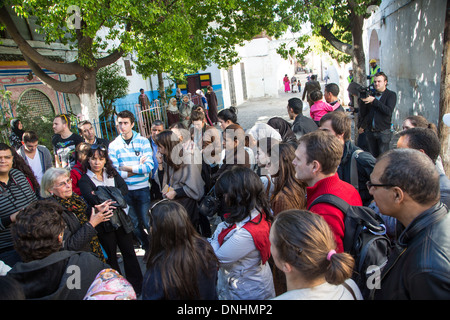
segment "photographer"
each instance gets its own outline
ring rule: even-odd
[[[392,136],[391,123],[392,114],[396,104],[397,94],[387,88],[388,78],[383,72],[380,72],[375,75],[374,80],[375,96],[369,94],[366,98],[360,97],[358,100],[360,111],[361,128],[365,131],[369,150],[375,158],[388,150]]]

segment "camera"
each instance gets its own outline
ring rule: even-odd
[[[359,93],[358,98],[363,99],[367,98],[368,96],[372,95],[372,92],[369,87],[362,87],[359,89]]]
[[[355,95],[360,99],[364,99],[371,95],[373,95],[371,90],[370,87],[363,86],[357,83],[353,82],[349,85],[349,86],[347,90],[351,95]]]

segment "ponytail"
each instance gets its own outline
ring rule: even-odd
[[[328,283],[336,285],[342,284],[352,275],[354,264],[354,259],[349,253],[335,253],[336,244],[334,235],[325,219],[317,214],[304,210],[298,210],[294,209],[281,212],[275,217],[275,221],[272,226],[273,238],[271,244],[276,247],[279,259],[288,263],[300,272],[310,280],[314,280],[323,277]]]
[[[329,266],[325,274],[325,278],[327,282],[331,284],[338,285],[344,283],[347,279],[351,277],[353,271],[354,263],[354,259],[350,254],[346,253],[337,253],[332,249],[328,254],[326,259],[329,261]],[[330,252],[334,251],[334,253],[330,255]]]

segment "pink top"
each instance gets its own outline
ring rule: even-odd
[[[320,120],[323,116],[324,115],[329,112],[334,111],[333,106],[322,100],[321,100],[314,102],[310,109],[310,113],[311,117],[314,121],[320,121]]]

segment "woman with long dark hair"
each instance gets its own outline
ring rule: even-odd
[[[263,185],[258,175],[248,168],[236,166],[222,174],[216,183],[215,188],[216,196],[221,200],[221,208],[219,214],[225,219],[218,226],[210,242],[213,247],[220,264],[218,280],[218,294],[220,300],[238,300],[247,299],[256,300],[273,298],[275,294],[271,269],[267,262],[270,256],[270,249],[269,234],[272,218]]]
[[[193,227],[186,211],[182,205],[174,201],[163,199],[153,205],[149,211],[150,229],[150,245],[147,263],[147,270],[144,276],[142,300],[176,300],[212,300],[217,299],[216,286],[218,262],[213,250],[210,245]]]
[[[195,228],[197,228],[199,221],[199,217],[197,201],[201,199],[204,194],[204,182],[201,175],[202,163],[192,163],[192,154],[185,154],[183,146],[176,134],[170,130],[165,130],[158,134],[155,141],[158,146],[158,151],[162,156],[162,163],[158,163],[158,173],[155,179],[159,186],[163,197],[181,203],[185,208]]]
[[[273,214],[276,215],[282,211],[290,209],[306,209],[306,183],[300,180],[295,177],[295,169],[292,163],[295,157],[295,148],[289,143],[281,142],[278,146],[278,156],[274,157],[275,164],[271,164],[278,168],[277,173],[273,174],[272,176],[274,184],[274,189],[270,199],[270,205],[273,211]]]
[[[232,124],[238,124],[237,121],[237,109],[234,107],[231,107],[223,109],[218,113],[218,121],[223,132],[226,128],[226,127]]]
[[[11,132],[9,138],[10,145],[16,149],[16,150],[20,148],[22,145],[22,138],[24,133],[23,126],[22,122],[18,119],[14,119],[10,121],[11,128]]]
[[[126,278],[132,285],[137,294],[140,294],[142,283],[142,272],[133,247],[133,225],[130,218],[121,207],[116,207],[113,211],[114,215],[110,220],[100,223],[96,228],[100,242],[107,255],[107,263],[114,269],[121,272],[117,258],[116,247],[120,249],[123,259]],[[93,144],[87,154],[87,158],[82,163],[83,169],[86,173],[82,175],[78,183],[80,189],[83,197],[90,206],[94,207],[102,202],[96,193],[97,187],[101,186],[117,188],[124,197],[128,192],[128,188],[125,181],[118,173],[114,167],[108,153],[106,146]]]

